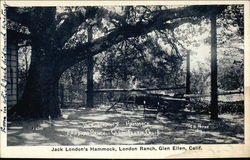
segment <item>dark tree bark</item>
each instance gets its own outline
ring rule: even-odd
[[[211,119],[218,119],[218,98],[217,87],[218,89],[217,80],[217,37],[216,28],[217,30],[216,23],[216,12],[212,12],[210,20],[211,20],[211,102],[210,107],[211,115]]]
[[[187,59],[186,62],[187,60],[186,64],[187,62],[186,67],[186,94],[190,94],[191,93],[190,88],[190,52],[188,51],[187,55]]]
[[[94,104],[94,92],[93,75],[94,61],[93,56],[89,56],[87,59],[87,107],[92,108],[93,108]],[[92,40],[92,27],[89,27],[88,30],[88,42],[91,42]]]
[[[56,72],[55,66],[56,68],[55,60],[49,57],[44,59],[39,56],[32,56],[32,58],[26,86],[24,92],[20,101],[16,107],[16,111],[17,115],[28,118],[47,118],[49,117],[54,118],[60,116],[60,111],[59,106],[58,88],[59,80],[60,76]],[[32,55],[40,55],[35,48],[32,52]]]
[[[55,47],[55,42],[52,37],[54,36],[56,26],[54,17],[55,15],[56,8],[52,7],[48,7],[42,8],[39,7],[34,10],[33,16],[29,18],[37,23],[35,25],[30,24],[29,29],[31,33],[31,48],[32,46],[31,62],[27,80],[25,87],[24,92],[18,104],[9,111],[8,114],[16,113],[18,115],[27,118],[47,118],[49,117],[54,118],[60,116],[58,89],[59,79],[61,74],[58,70],[58,66],[57,64],[60,57]]]

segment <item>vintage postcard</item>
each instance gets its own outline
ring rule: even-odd
[[[249,40],[249,21],[250,1],[244,1],[94,1],[13,1],[1,1],[0,45],[1,57],[0,64],[1,92],[0,101],[0,137],[1,143],[0,156],[6,158],[162,158],[193,158],[250,157],[249,116],[250,99]]]

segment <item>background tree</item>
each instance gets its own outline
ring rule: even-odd
[[[228,7],[223,13],[218,21],[218,52],[220,53],[218,59],[218,63],[223,65],[218,65],[218,84],[220,89],[225,90],[243,90],[244,82],[244,5],[234,5]]]

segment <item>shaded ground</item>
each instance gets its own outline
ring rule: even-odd
[[[129,111],[124,110],[123,107],[118,108],[116,112],[105,112],[109,106],[103,106],[105,105],[92,109],[77,108],[79,109],[63,109],[61,119],[49,120],[24,121],[18,122],[16,121],[8,122],[8,146],[18,145],[35,146],[64,145],[85,145],[130,144],[198,144],[239,143],[243,143],[244,141],[243,115],[222,114],[219,121],[211,121],[208,115],[204,114],[187,111],[181,111],[177,113],[159,113],[156,120],[148,119],[144,119],[142,107]]]

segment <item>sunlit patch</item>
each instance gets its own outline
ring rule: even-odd
[[[13,130],[9,130],[7,133],[8,135],[18,133],[18,130],[14,130],[13,132]]]
[[[99,121],[108,119],[109,117],[113,117],[111,115],[107,115],[103,114],[104,115],[100,115],[96,116],[98,115],[83,116],[79,117],[82,119],[96,120],[100,120]]]
[[[241,134],[236,134],[236,137],[239,138],[243,139],[245,137]]]
[[[209,132],[210,135],[216,137],[220,137],[221,136],[219,132]]]
[[[12,126],[7,128],[11,130],[13,129],[14,130],[19,130],[24,128],[20,126]]]
[[[65,115],[62,115],[63,120],[64,119],[68,119],[69,115],[63,114]]]
[[[51,125],[46,123],[42,123],[41,125],[40,123],[40,127],[46,128],[51,126]]]
[[[23,133],[18,136],[20,136],[26,139],[27,140],[38,140],[36,141],[43,140],[48,140],[50,139],[46,138],[40,134],[36,133]],[[27,142],[31,142],[33,141],[29,141]]]
[[[78,145],[85,144],[86,140],[84,138],[72,137],[71,136],[70,140],[74,145]]]
[[[77,121],[70,121],[69,124],[76,125],[80,123]]]
[[[58,123],[60,124],[56,123],[54,124],[53,125],[57,127],[62,127],[66,125],[64,124],[62,124]]]
[[[80,130],[73,128],[56,128],[55,130],[59,132],[77,132]]]

